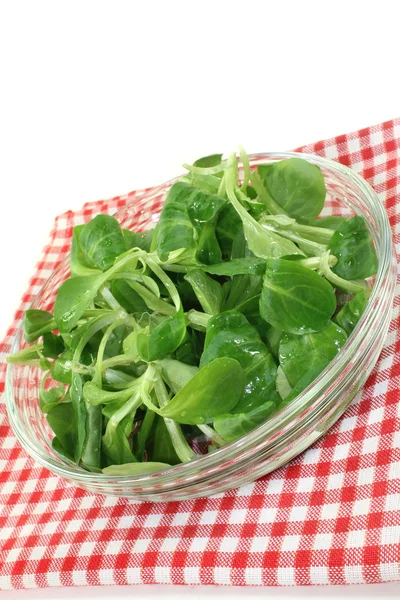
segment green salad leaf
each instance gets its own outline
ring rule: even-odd
[[[238,361],[243,370],[244,378],[244,387],[242,396],[234,408],[235,413],[247,412],[269,400],[278,401],[275,385],[276,372],[277,366],[273,358],[260,338],[256,329],[249,323],[244,315],[236,311],[228,311],[215,316],[208,322],[203,354],[201,355],[200,368],[218,358],[229,357]]]
[[[305,385],[309,385],[314,377],[316,371],[322,372],[335,357],[347,340],[347,336],[344,330],[332,321],[327,326],[320,331],[303,335],[296,335],[289,333],[283,333],[279,345],[279,363],[291,387],[294,388],[305,375],[305,374],[312,371],[312,379]]]
[[[337,324],[350,335],[360,319],[368,303],[368,298],[364,290],[356,294],[352,299],[348,301],[336,315],[334,319]]]
[[[334,256],[338,259],[336,265],[332,267],[332,271],[341,277],[347,280],[356,280],[368,278],[376,273],[378,265],[377,258],[371,237],[366,226],[363,217],[355,216],[348,219],[337,229],[332,237],[329,245],[329,249]]]
[[[216,358],[198,371],[188,382],[159,413],[162,417],[167,417],[180,423],[193,424],[212,422],[214,418],[222,413],[229,412],[237,403],[242,395],[243,387],[243,372],[238,361],[230,358]],[[215,398],[219,398],[219,402],[215,402]]]
[[[307,220],[315,219],[320,213],[324,205],[326,194],[326,189],[323,175],[319,167],[299,158],[291,158],[266,165],[259,165],[258,169],[262,182],[268,193],[279,206],[291,217]]]
[[[281,259],[267,260],[266,272],[263,279],[263,287],[260,300],[260,314],[268,323],[281,330],[299,335],[318,331],[326,327],[336,308],[336,300],[333,287],[324,279],[313,271],[294,262]]]
[[[28,309],[25,313],[23,324],[24,334],[25,340],[27,343],[31,343],[35,341],[44,334],[52,332],[55,329],[56,325],[53,315],[49,312],[37,309]]]

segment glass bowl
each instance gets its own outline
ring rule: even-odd
[[[191,499],[218,493],[251,482],[281,466],[306,449],[329,429],[342,414],[362,387],[375,364],[381,351],[390,322],[396,275],[396,262],[389,223],[384,207],[375,192],[361,177],[342,165],[317,156],[293,153],[266,153],[249,157],[251,166],[297,156],[305,158],[322,169],[327,189],[327,200],[322,214],[361,215],[365,218],[377,251],[379,266],[367,307],[360,321],[344,347],[337,356],[316,380],[290,404],[252,432],[214,452],[160,472],[137,476],[112,476],[88,472],[55,452],[51,446],[52,433],[38,404],[40,373],[36,367],[9,364],[7,369],[6,388],[6,402],[11,425],[22,446],[36,461],[57,475],[91,492],[129,497],[138,500],[158,501]],[[166,194],[175,180],[145,191],[139,199],[120,210],[116,216],[122,227],[143,230],[149,228],[157,221]],[[51,311],[59,285],[69,274],[69,263],[66,258],[48,280],[31,306]],[[24,348],[22,325],[15,338],[12,353]]]

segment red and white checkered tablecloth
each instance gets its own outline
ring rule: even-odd
[[[362,394],[327,435],[287,466],[254,483],[215,497],[163,504],[133,503],[127,500],[93,495],[66,483],[35,463],[22,449],[10,430],[4,404],[0,404],[0,589],[85,585],[119,585],[149,583],[239,585],[295,585],[372,583],[400,580],[400,291],[398,286],[393,317],[382,355]],[[373,186],[386,206],[398,251],[400,247],[400,118],[376,126],[307,146],[301,150],[337,160],[358,172]],[[50,273],[69,250],[72,227],[89,219],[98,212],[112,212],[129,202],[141,202],[142,192],[133,192],[126,196],[89,204],[77,213],[68,212],[57,218],[44,253],[5,339],[1,345],[0,392],[4,389],[5,359],[23,313]]]

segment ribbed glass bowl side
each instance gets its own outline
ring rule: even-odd
[[[136,477],[107,476],[89,473],[56,453],[51,447],[52,435],[38,402],[41,373],[37,368],[12,365],[7,368],[6,399],[10,422],[17,437],[26,451],[42,465],[79,486],[94,492],[131,497],[140,500],[181,500],[214,494],[254,480],[284,464],[309,446],[332,426],[362,387],[375,364],[384,343],[390,321],[396,276],[396,263],[388,218],[378,197],[366,182],[346,167],[319,157],[293,153],[270,153],[250,156],[251,166],[298,155],[321,167],[324,174],[327,190],[327,201],[322,214],[361,215],[365,217],[377,250],[379,265],[374,287],[366,310],[355,331],[337,357],[309,388],[287,407],[253,432],[211,454],[162,472]],[[116,214],[121,225],[127,228],[144,230],[154,225],[157,220],[166,194],[173,181],[146,191],[136,202],[127,205]],[[69,265],[67,259],[55,270],[31,306],[51,310],[59,286],[69,274]],[[13,352],[20,350],[24,344],[22,327],[15,337]]]

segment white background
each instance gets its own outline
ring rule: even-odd
[[[395,1],[274,1],[226,0],[176,1],[37,1],[0,0],[0,262],[1,267],[0,338],[4,334],[29,280],[56,215],[68,209],[78,209],[85,201],[101,199],[162,182],[182,172],[181,165],[207,153],[234,151],[240,142],[250,152],[284,150],[387,120],[400,115],[400,4]],[[260,597],[266,590],[148,590],[79,590],[80,597],[122,598],[132,594],[150,600],[161,592],[168,597]],[[400,585],[306,590],[267,590],[269,598],[337,597],[346,598],[361,594],[373,598],[400,594]],[[75,590],[4,593],[3,598],[29,599],[74,598]]]

